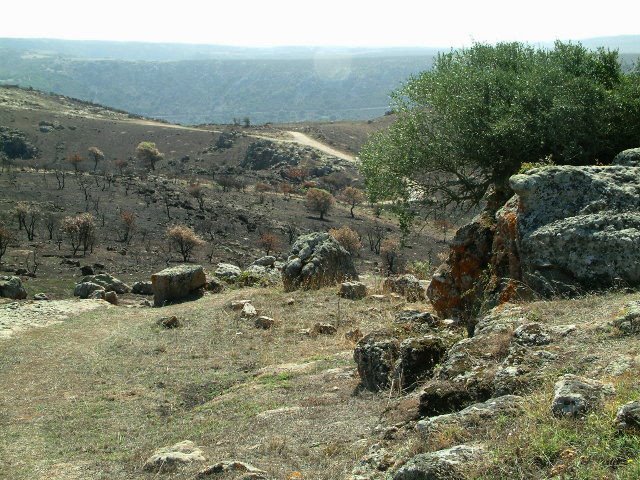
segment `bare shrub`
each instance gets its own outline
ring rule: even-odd
[[[262,233],[258,240],[258,246],[265,251],[265,255],[269,255],[271,252],[275,251],[280,248],[280,240],[275,234],[271,233]]]
[[[30,242],[35,238],[35,231],[37,224],[41,217],[42,213],[39,207],[25,202],[18,202],[15,211],[19,225],[19,229],[24,229],[27,234],[27,237]]]
[[[354,230],[348,226],[343,226],[338,229],[330,229],[329,234],[338,241],[339,244],[353,256],[357,256],[362,246],[360,235]]]
[[[204,187],[200,182],[195,182],[190,184],[187,188],[187,193],[197,201],[199,208],[199,210],[204,211],[205,194]]]
[[[133,238],[136,228],[136,217],[134,212],[126,210],[120,212],[119,218],[119,222],[118,235],[120,241],[128,245],[129,245]]]
[[[169,244],[170,250],[179,253],[182,257],[184,262],[188,262],[195,249],[205,244],[205,242],[189,227],[185,225],[176,225],[168,228],[166,234]]]
[[[325,190],[314,188],[310,188],[307,193],[305,203],[308,210],[319,213],[320,220],[324,220],[324,215],[329,212],[329,211],[335,202],[334,196]]]
[[[383,240],[380,247],[380,253],[386,269],[389,274],[397,273],[399,271],[400,261],[400,241],[395,238],[388,238]]]
[[[75,256],[81,247],[83,251],[84,256],[88,250],[93,251],[96,239],[95,232],[96,234],[95,220],[92,214],[88,213],[84,213],[79,215],[65,217],[62,222],[61,230],[67,238],[72,248],[73,256]]]
[[[370,250],[372,252],[376,254],[380,254],[381,244],[382,241],[385,237],[385,230],[383,226],[377,223],[367,229],[366,234]]]
[[[15,240],[15,237],[13,233],[4,223],[0,223],[0,262],[7,249],[9,244]]]

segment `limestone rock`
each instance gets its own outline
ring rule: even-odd
[[[140,295],[153,295],[153,285],[151,281],[138,281],[132,284],[132,293]]]
[[[340,297],[353,300],[358,300],[366,297],[367,293],[367,289],[366,285],[360,282],[343,282],[340,286],[339,295]]]
[[[386,389],[390,387],[395,369],[395,364],[399,355],[400,343],[397,338],[393,337],[387,332],[374,332],[367,335],[358,342],[354,351],[354,359],[356,363],[362,386],[367,389],[373,391],[377,391]]]
[[[228,305],[228,307],[235,311],[241,311],[245,305],[246,304],[250,304],[251,302],[250,300],[244,299],[242,300],[235,300],[231,301]]]
[[[566,374],[559,379],[555,384],[554,395],[551,408],[554,415],[559,416],[569,416],[574,417],[581,416],[589,412],[602,406],[604,400],[608,395],[612,395],[615,391],[612,385],[570,374]]]
[[[188,464],[195,462],[201,462],[206,460],[201,450],[191,441],[184,441],[169,447],[165,447],[158,450],[146,461],[143,467],[145,471],[154,472],[168,472],[175,471],[178,466]]]
[[[0,297],[15,299],[27,299],[27,292],[23,286],[20,278],[15,276],[0,276]]]
[[[258,314],[256,308],[250,303],[245,303],[242,308],[240,313],[241,317],[245,319],[252,318],[256,317]]]
[[[49,299],[49,297],[44,293],[38,293],[34,295],[34,300],[39,301],[48,301]]]
[[[219,263],[215,271],[214,270],[214,275],[219,278],[228,282],[232,283],[241,275],[242,271],[238,266],[226,263]]]
[[[537,346],[546,345],[551,342],[551,335],[544,326],[538,323],[529,323],[519,326],[514,332],[514,338],[517,343],[527,346]]]
[[[635,431],[640,430],[640,401],[633,401],[621,406],[618,411],[614,422],[617,429],[622,430],[633,430]]]
[[[417,278],[414,275],[408,274],[385,278],[383,285],[383,291],[387,293],[391,292],[393,293],[397,293],[405,297],[409,302],[423,301],[426,297],[426,293],[425,289]]]
[[[76,285],[74,289],[74,296],[77,296],[82,299],[87,299],[92,293],[96,291],[100,291],[104,292],[105,290],[103,286],[92,282],[83,282]]]
[[[100,300],[105,300],[106,294],[105,290],[101,288],[97,289],[90,293],[88,297],[86,298]]]
[[[276,260],[276,257],[272,256],[264,256],[254,261],[252,264],[253,265],[273,268],[275,264]]]
[[[479,461],[485,453],[485,448],[480,445],[459,445],[444,450],[416,455],[410,460],[393,475],[393,480],[462,480],[464,477],[460,471],[460,466],[466,463],[470,463]]]
[[[123,294],[131,292],[131,287],[118,279],[106,273],[102,273],[97,275],[91,275],[83,277],[80,283],[90,282],[99,285],[104,288],[105,291],[112,291],[118,294]]]
[[[282,275],[285,291],[292,291],[300,288],[307,289],[316,289],[326,286],[330,286],[346,280],[357,280],[358,276],[351,255],[332,237],[328,233],[317,232],[308,235],[300,236],[293,245],[289,257],[282,270]]]
[[[222,473],[243,473],[242,480],[265,480],[268,478],[266,472],[255,467],[247,463],[233,460],[231,461],[222,461],[208,467],[198,473],[196,477],[198,479],[206,478],[210,476]]]
[[[159,318],[156,323],[159,326],[166,329],[170,329],[179,328],[182,324],[182,323],[177,316],[173,315],[174,316],[168,316]]]
[[[266,330],[270,329],[275,325],[275,321],[273,318],[266,316],[260,316],[255,320],[254,324],[256,328],[258,328]]]
[[[471,427],[489,419],[506,416],[514,416],[521,413],[525,405],[523,397],[514,395],[507,395],[490,399],[485,402],[477,403],[465,408],[458,412],[431,417],[418,421],[416,425],[416,430],[422,434],[427,435],[436,430],[449,427],[454,425],[465,429]]]
[[[640,167],[640,148],[632,148],[619,153],[613,160],[612,164],[617,165],[632,167]]]
[[[165,269],[160,272],[153,274],[151,278],[154,295],[154,306],[162,306],[168,301],[179,300],[184,299],[197,292],[204,287],[206,280],[205,274],[202,267],[198,265],[190,265],[186,264]]]
[[[311,331],[312,335],[334,335],[338,332],[334,325],[327,323],[315,323]]]
[[[621,332],[627,335],[640,333],[640,300],[635,302],[631,302],[626,305],[620,316],[613,321],[613,325]]]

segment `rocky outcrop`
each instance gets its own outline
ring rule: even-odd
[[[618,430],[625,430],[640,431],[640,401],[633,401],[622,406],[618,409],[614,424]]]
[[[280,144],[267,140],[259,140],[249,145],[241,166],[254,170],[260,170],[274,167],[298,165],[302,157],[297,146],[293,145]]]
[[[27,299],[27,292],[23,286],[20,278],[15,276],[0,276],[0,297],[15,299]]]
[[[414,338],[408,338],[401,342],[399,349],[399,357],[395,367],[394,375],[397,380],[399,388],[403,390],[414,388],[418,381],[423,379],[432,374],[435,366],[441,362],[445,355],[447,350],[446,344],[440,337],[433,335],[426,335],[426,336]]]
[[[395,368],[395,363],[398,357],[400,342],[396,338],[391,336],[388,332],[373,332],[361,339],[358,343],[354,351],[354,356],[362,386],[368,390],[375,391],[383,390],[389,388],[391,385]]]
[[[533,295],[547,296],[597,290],[619,285],[640,286],[640,167],[636,166],[640,148],[619,153],[613,166],[555,166],[540,168],[510,178],[510,185],[516,195],[493,215],[486,211],[456,233],[447,262],[438,269],[426,293],[439,315],[451,318],[461,318],[517,298],[529,298]]]
[[[317,232],[299,237],[293,245],[289,257],[282,270],[282,275],[285,291],[292,291],[300,288],[307,289],[316,289],[326,286],[330,286],[346,280],[357,280],[358,276],[351,256],[329,233]]]
[[[198,265],[188,265],[186,264],[168,268],[152,275],[151,279],[153,287],[154,301],[154,306],[162,306],[168,301],[182,300],[196,293],[206,285],[206,277],[202,267]]]

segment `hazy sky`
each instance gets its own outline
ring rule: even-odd
[[[457,46],[475,41],[520,40],[536,41],[627,34],[639,34],[640,0],[611,0],[596,2],[592,0],[441,0],[436,2],[414,0],[313,0],[201,0],[101,0],[3,0],[1,8],[0,37],[29,37],[195,43],[266,46],[279,45],[407,46]]]

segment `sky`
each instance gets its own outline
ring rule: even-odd
[[[533,42],[543,42],[558,39],[580,39],[612,35],[639,34],[640,0],[608,0],[604,2],[589,0],[442,0],[437,2],[413,0],[237,0],[152,0],[45,0],[3,0],[1,8],[0,37],[48,38],[214,44],[248,46],[314,45],[337,46],[423,46],[446,47],[467,45],[475,41],[493,42],[515,40]]]

